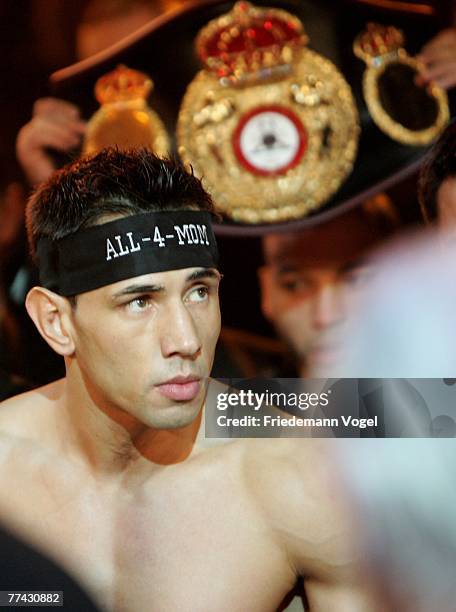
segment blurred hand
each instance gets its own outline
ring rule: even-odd
[[[440,32],[426,44],[416,58],[423,63],[424,68],[418,80],[419,84],[426,84],[433,81],[441,87],[445,89],[450,89],[456,85],[456,27],[443,30]]]
[[[35,101],[32,119],[19,130],[16,142],[16,151],[18,160],[24,171],[30,184],[35,185],[47,179],[55,169],[53,160],[46,149],[53,149],[60,152],[67,152],[79,146],[85,130],[85,122],[81,120],[78,107],[68,102],[54,98],[43,98]]]

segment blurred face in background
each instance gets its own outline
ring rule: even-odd
[[[354,210],[340,218],[299,233],[269,235],[264,238],[265,265],[259,272],[262,295],[262,311],[274,326],[279,334],[290,346],[297,358],[301,376],[307,375],[312,371],[327,371],[331,376],[331,366],[337,362],[340,350],[338,336],[342,331],[353,302],[364,287],[371,271],[367,258],[368,253],[377,242],[379,237],[360,212]]]

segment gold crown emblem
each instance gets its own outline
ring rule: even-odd
[[[88,122],[84,143],[84,153],[94,153],[107,146],[115,145],[122,148],[127,148],[135,146],[147,146],[160,155],[164,155],[168,153],[170,146],[165,126],[159,117],[147,104],[147,98],[153,87],[153,82],[149,76],[140,72],[121,65],[114,70],[99,78],[95,85],[95,95],[101,106]]]
[[[384,56],[396,54],[403,48],[405,40],[402,31],[392,26],[385,26],[374,23],[369,23],[364,31],[357,36],[353,44],[354,53],[358,57],[363,60],[368,64],[374,64],[380,60]]]
[[[230,12],[209,22],[200,32],[196,40],[196,49],[201,60],[209,70],[215,72],[218,77],[231,77],[240,78],[247,73],[255,73],[291,63],[299,50],[308,42],[302,22],[292,14],[280,9],[256,7],[248,2],[243,1],[236,3]]]
[[[95,94],[96,98],[101,105],[124,101],[139,99],[146,99],[152,90],[153,86],[153,82],[146,74],[129,68],[123,65],[119,65],[116,69],[99,78],[95,86]]]

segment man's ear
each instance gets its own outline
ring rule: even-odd
[[[261,308],[264,316],[269,320],[273,319],[274,311],[273,313],[272,298],[272,270],[267,266],[261,266],[257,271],[261,292]]]
[[[43,338],[51,347],[54,351],[63,356],[70,356],[74,353],[75,347],[71,331],[72,327],[70,321],[71,305],[67,299],[53,292],[42,287],[33,287],[27,295],[25,304],[29,315]]]

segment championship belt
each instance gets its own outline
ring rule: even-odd
[[[333,63],[305,46],[308,40],[301,20],[280,9],[255,7],[247,2],[238,2],[231,12],[209,22],[200,32],[196,41],[197,54],[205,66],[189,85],[180,108],[177,129],[178,150],[184,162],[190,164],[212,195],[218,210],[233,220],[247,223],[276,222],[299,218],[322,206],[338,189],[352,169],[356,155],[359,135],[358,115],[350,87]]]
[[[446,92],[433,83],[425,88],[416,84],[416,79],[420,71],[420,64],[415,58],[411,57],[403,47],[404,37],[401,31],[394,27],[370,23],[365,31],[358,35],[353,44],[353,48],[355,55],[366,62],[367,66],[363,79],[363,90],[366,103],[373,120],[382,131],[393,139],[403,144],[421,146],[428,144],[438,136],[448,121],[450,116]]]
[[[95,86],[95,95],[101,107],[91,118],[88,123],[83,147],[84,153],[94,153],[107,146],[115,145],[122,148],[127,148],[137,146],[145,146],[150,148],[159,155],[167,155],[170,149],[170,144],[166,130],[160,118],[147,104],[147,98],[153,87],[153,81],[145,74],[121,65],[111,72],[98,79]]]

